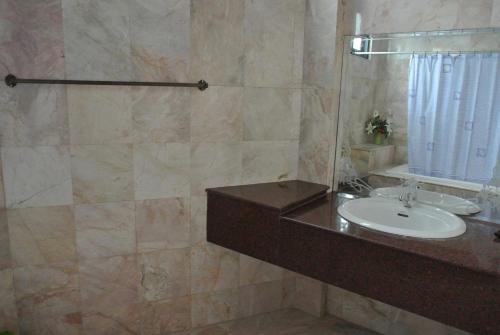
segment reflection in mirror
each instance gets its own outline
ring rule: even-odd
[[[413,177],[423,182],[478,192],[486,184],[496,187],[500,186],[500,35],[500,29],[469,30],[398,34],[352,36],[345,39],[340,112],[339,142],[336,166],[336,181],[342,183],[370,176],[378,176],[409,179]]]

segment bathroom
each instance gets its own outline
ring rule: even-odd
[[[500,0],[0,0],[0,75],[8,80],[0,85],[0,334],[137,334],[141,335],[352,334],[500,334],[500,247],[498,201],[500,170],[496,161],[468,171],[481,176],[443,176],[416,168],[415,160],[426,155],[431,165],[437,157],[427,139],[420,149],[409,138],[423,122],[409,122],[408,98],[420,97],[419,92],[409,92],[410,74],[420,71],[415,60],[428,58],[479,58],[491,61],[500,54]],[[411,212],[425,207],[453,226],[451,231],[426,231],[423,237],[355,223],[352,203],[379,201],[369,214],[374,221],[382,206],[399,205],[395,225]],[[481,83],[497,80],[491,95],[488,148],[474,151],[478,159],[500,150],[497,121],[500,116],[498,93],[500,72],[484,71]],[[468,213],[454,213],[452,208],[438,209],[446,199],[466,201]],[[377,116],[388,136],[375,136],[377,129],[367,126]],[[442,202],[423,205],[437,194]]]

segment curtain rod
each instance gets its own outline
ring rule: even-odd
[[[490,28],[481,28],[461,29],[434,31],[401,32],[389,33],[377,33],[372,35],[368,32],[364,34],[356,35],[345,35],[345,37],[354,38],[358,38],[364,40],[380,41],[387,40],[403,39],[414,38],[437,38],[448,37],[452,38],[476,34],[485,34],[500,33],[500,28],[492,27]]]
[[[5,81],[6,85],[10,87],[14,87],[18,84],[57,84],[80,85],[108,85],[131,86],[153,86],[176,87],[191,87],[198,88],[201,92],[208,88],[208,84],[205,80],[201,80],[196,83],[183,83],[161,82],[149,82],[127,81],[104,81],[82,80],[71,80],[49,79],[26,79],[18,78],[11,74],[10,74],[5,77]]]
[[[359,52],[351,51],[351,54],[356,55],[390,55],[405,54],[409,55],[416,54],[433,55],[438,54],[446,54],[450,55],[455,54],[481,54],[486,53],[484,54],[500,53],[500,51],[492,51],[487,51],[413,51],[409,52],[405,51],[402,52],[398,51],[384,51],[378,52],[374,51],[370,52]]]

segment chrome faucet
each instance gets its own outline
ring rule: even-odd
[[[412,208],[412,201],[416,201],[417,199],[418,182],[414,179],[409,179],[404,182],[402,186],[403,189],[399,197],[399,200],[404,204],[402,205],[406,208]]]

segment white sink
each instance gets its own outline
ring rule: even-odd
[[[468,215],[477,213],[481,211],[480,207],[472,202],[455,196],[418,189],[417,192],[417,201],[421,203],[440,208],[455,214],[462,215]],[[403,190],[403,187],[388,187],[386,188],[379,188],[370,192],[370,196],[375,197],[380,197],[398,199]]]
[[[374,198],[365,198],[348,201],[338,207],[338,213],[347,220],[368,228],[388,233],[405,236],[423,238],[449,238],[461,235],[466,231],[466,226],[463,220],[453,214],[438,208],[422,204],[416,204],[411,208],[405,208],[399,200],[389,199],[376,197]]]

